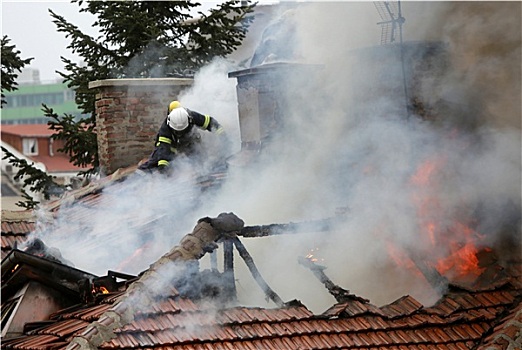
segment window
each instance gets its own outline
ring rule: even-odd
[[[36,138],[24,138],[23,141],[23,154],[26,155],[38,155],[38,143]]]

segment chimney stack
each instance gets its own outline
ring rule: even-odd
[[[154,138],[161,124],[162,119],[166,117],[167,107],[169,102],[177,99],[184,90],[192,86],[193,79],[187,78],[149,78],[145,79],[112,79],[89,82],[89,89],[96,89],[95,107],[98,149],[101,171],[110,175],[118,169],[135,165],[150,154],[154,146]]]
[[[241,139],[241,150],[251,150],[258,151],[275,136],[274,132],[284,125],[284,117],[287,112],[286,108],[289,101],[296,100],[295,95],[300,89],[300,84],[312,75],[316,74],[321,66],[295,63],[277,63],[265,64],[228,73],[228,78],[237,78],[237,92],[239,119]]]

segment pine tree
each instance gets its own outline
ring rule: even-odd
[[[90,168],[80,174],[88,177],[97,172],[99,163],[95,126],[95,95],[88,87],[89,82],[104,79],[121,78],[187,77],[216,57],[225,57],[236,49],[241,43],[253,18],[251,14],[255,5],[247,1],[225,1],[207,14],[197,11],[197,19],[192,16],[200,3],[190,1],[93,1],[71,0],[80,7],[79,13],[90,13],[97,18],[93,25],[101,34],[96,38],[83,33],[79,28],[51,10],[49,12],[58,30],[71,40],[67,48],[82,58],[83,62],[79,64],[61,56],[66,72],[57,72],[68,86],[75,91],[75,101],[85,117],[78,118],[67,114],[60,116],[44,104],[42,109],[51,129],[58,132],[50,137],[64,141],[64,146],[59,151],[68,154],[73,165]],[[58,188],[52,177],[36,169],[31,169],[31,164],[22,162],[11,154],[3,158],[22,167],[17,175],[20,179],[25,176],[24,187],[32,185],[31,190],[41,190],[47,200],[52,191]],[[13,47],[6,46],[14,56],[7,56],[11,69],[4,72],[4,40],[2,40],[2,90],[4,90],[4,76],[7,92],[14,87],[13,69],[19,70],[33,58],[19,61]],[[23,191],[26,202],[17,205],[29,208],[38,205]]]
[[[4,35],[1,40],[1,101],[0,106],[2,107],[6,103],[4,93],[4,91],[16,91],[18,86],[16,79],[24,66],[30,63],[35,58],[20,59],[20,50],[16,50],[16,45],[9,45],[10,40],[7,35]]]
[[[4,154],[2,159],[7,159],[10,163],[19,169],[13,180],[18,180],[23,179],[23,188],[28,187],[32,191],[42,193],[44,199],[49,200],[52,195],[58,195],[62,194],[64,190],[64,186],[60,185],[54,181],[56,177],[48,175],[46,172],[34,167],[29,161],[17,157],[2,146],[1,149]],[[23,207],[30,209],[37,207],[39,202],[34,199],[23,189],[21,190],[23,197],[26,201],[16,203],[17,206]]]

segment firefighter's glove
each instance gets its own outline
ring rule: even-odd
[[[217,230],[224,233],[226,235],[232,234],[232,236],[236,232],[241,230],[244,226],[244,221],[237,216],[233,213],[220,213],[217,218],[212,218],[210,224]]]
[[[163,174],[161,175],[168,176],[170,173],[170,167],[166,165],[161,165],[159,166],[158,167],[158,173]]]

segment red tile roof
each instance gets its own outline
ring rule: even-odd
[[[72,172],[76,173],[80,171],[89,169],[89,167],[80,167],[72,164],[68,156],[64,155],[60,155],[48,156],[38,155],[40,156],[31,156],[30,158],[36,162],[40,162],[44,164],[47,172]]]
[[[390,349],[497,349],[520,348],[522,313],[522,261],[516,261],[479,288],[451,285],[447,293],[433,306],[426,307],[410,296],[405,296],[385,306],[378,307],[355,295],[352,300],[334,305],[322,314],[315,315],[298,302],[290,303],[285,307],[271,309],[241,306],[221,308],[187,299],[172,287],[160,296],[150,297],[143,308],[133,310],[132,319],[116,327],[112,337],[108,337],[114,320],[128,317],[121,305],[134,305],[134,292],[146,289],[151,282],[142,277],[119,292],[106,295],[99,295],[94,304],[84,304],[55,313],[50,318],[51,323],[29,331],[22,338],[2,340],[4,349],[77,349],[72,340],[90,342],[100,338],[99,349],[214,349],[219,348],[242,349]],[[77,191],[71,192],[66,198],[50,203],[45,208],[51,212],[59,209],[61,203],[72,200],[81,201],[88,206],[99,202],[103,187],[118,180],[128,172],[120,172]],[[13,247],[13,237],[22,237],[34,228],[34,216],[25,216],[2,216],[2,248]],[[74,212],[78,220],[89,213]]]
[[[322,315],[315,315],[304,306],[296,303],[283,308],[268,309],[255,307],[235,307],[223,309],[215,309],[206,304],[196,304],[182,297],[174,290],[166,296],[136,313],[133,321],[115,330],[115,337],[99,345],[98,349],[130,349],[164,348],[175,349],[221,348],[242,349],[333,349],[337,348],[354,349],[463,349],[476,348],[507,349],[506,344],[514,344],[521,331],[522,311],[522,290],[508,283],[487,290],[469,291],[459,289],[449,292],[435,306],[426,308],[410,296],[406,296],[380,308],[357,300],[336,305]],[[116,301],[126,294],[121,292],[100,297],[98,304],[56,313],[51,316],[53,323],[32,331],[24,338],[3,341],[5,349],[64,348],[73,336],[86,335],[86,328],[95,321],[102,323],[104,313],[113,312]]]
[[[15,125],[1,125],[1,132],[3,133],[22,136],[31,137],[44,137],[51,136],[57,132],[54,130],[50,130],[48,124],[19,124]]]
[[[22,211],[10,211],[2,210],[1,227],[1,257],[2,259],[14,248],[23,244],[27,240],[27,236],[36,229],[36,216],[32,210]]]

